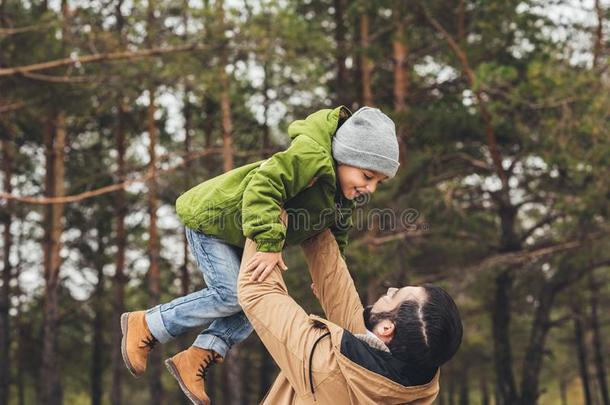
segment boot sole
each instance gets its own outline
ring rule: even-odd
[[[180,387],[183,392],[193,404],[198,405],[207,405],[207,403],[197,398],[186,386],[181,378],[177,369],[171,358],[165,361],[166,367],[170,373],[178,382]]]
[[[121,351],[122,357],[127,368],[132,375],[136,378],[140,378],[142,374],[137,374],[130,362],[126,352],[126,339],[128,328],[128,319],[129,313],[123,313],[121,316],[120,322],[122,334],[121,347]]]

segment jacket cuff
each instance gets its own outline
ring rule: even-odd
[[[284,240],[266,240],[255,240],[257,247],[257,252],[271,252],[276,253],[282,251]]]

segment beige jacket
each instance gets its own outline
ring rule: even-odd
[[[328,319],[323,319],[313,315],[309,316],[288,294],[279,266],[261,283],[248,282],[249,273],[241,271],[238,284],[240,304],[264,344],[278,365],[281,371],[269,392],[261,403],[270,405],[295,404],[327,404],[332,405],[355,404],[406,404],[423,405],[432,403],[439,392],[439,371],[430,382],[424,385],[406,387],[355,363],[341,353],[341,342],[345,330],[355,334],[366,333],[363,316],[363,308],[352,280],[334,237],[328,229],[302,244],[312,278],[317,288],[319,300]],[[247,239],[242,260],[244,266],[256,252],[256,245]]]

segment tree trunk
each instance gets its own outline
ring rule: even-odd
[[[516,403],[517,397],[516,388],[512,366],[512,354],[509,336],[510,328],[510,296],[514,277],[511,270],[504,270],[496,279],[496,288],[494,302],[492,310],[492,330],[494,341],[494,361],[496,369],[496,375],[498,379],[498,386],[501,402],[499,405],[512,405]]]
[[[437,398],[437,402],[435,402],[435,404],[442,405],[449,405],[447,404],[446,391],[444,390],[440,390]]]
[[[552,307],[557,290],[553,282],[549,282],[544,284],[538,298],[538,305],[536,309],[529,342],[527,347],[523,365],[523,370],[520,401],[521,405],[536,405],[539,395],[538,388],[540,371],[542,367],[545,341],[550,325],[550,316]]]
[[[498,405],[512,405],[516,403],[518,397],[513,369],[512,356],[512,349],[510,339],[510,331],[511,309],[510,301],[514,278],[513,269],[507,268],[500,272],[495,281],[496,287],[492,312],[492,333],[494,341],[494,359],[501,403]],[[511,205],[506,181],[495,199],[498,209],[498,215],[500,222],[500,246],[499,251],[503,253],[514,252],[521,250],[520,241],[515,232],[515,225],[517,210]]]
[[[259,341],[259,349],[261,361],[260,366],[259,379],[259,383],[258,398],[264,398],[264,397],[270,388],[272,384],[272,380],[275,368],[275,364],[263,343]]]
[[[225,22],[224,7],[224,1],[219,1],[217,5],[220,28],[219,32],[221,36],[220,40],[224,43],[220,52],[221,58],[219,68],[219,79],[221,83],[221,107],[222,119],[223,141],[223,168],[225,172],[233,169],[234,165],[233,134],[233,126],[231,114],[230,93],[230,83],[225,69],[228,64],[225,31],[226,26]]]
[[[14,295],[18,299],[16,307],[15,325],[16,341],[16,365],[17,405],[25,405],[25,374],[27,354],[26,350],[25,337],[26,326],[23,320],[23,313],[22,304],[19,299],[23,295],[20,287],[18,283]],[[23,261],[19,247],[23,245],[22,241],[24,233],[24,226],[22,221],[19,231],[17,235],[15,254],[16,258],[14,279],[19,280],[20,271]]]
[[[60,374],[58,351],[59,290],[59,274],[61,262],[60,252],[64,205],[59,203],[45,206],[44,233],[44,273],[45,281],[44,304],[43,346],[41,376],[41,402],[50,405],[58,405],[62,404],[63,397]],[[65,113],[61,111],[54,116],[54,122],[45,129],[46,163],[46,173],[45,184],[47,197],[60,197],[65,195],[64,180],[64,150],[66,143],[66,130]]]
[[[156,167],[156,153],[155,149],[157,141],[157,129],[154,116],[156,111],[155,104],[155,89],[151,87],[149,90],[149,104],[147,108],[147,125],[149,137],[148,194],[149,231],[148,254],[150,265],[148,274],[149,306],[154,307],[159,303],[160,295],[160,276],[158,264],[160,252],[160,247],[157,226],[157,209],[158,205],[157,196]],[[163,393],[161,381],[161,355],[160,350],[153,350],[149,356],[148,365],[150,374],[150,387],[151,403],[156,404],[163,404]]]
[[[598,311],[598,301],[599,287],[595,279],[595,275],[592,271],[589,276],[590,303],[591,311],[591,326],[593,334],[593,349],[594,361],[598,383],[600,390],[602,402],[603,405],[610,405],[604,355],[603,340],[601,334]]]
[[[251,367],[245,367],[241,366],[239,370],[240,376],[242,383],[241,397],[241,401],[239,405],[248,405],[249,393],[251,390],[252,385],[251,383],[255,369]],[[248,351],[241,351],[240,353],[241,357],[240,362],[242,364],[252,364],[252,360],[251,355]]]
[[[18,363],[17,372],[17,405],[26,405],[25,396],[25,376],[26,360],[27,356],[25,344],[22,338],[25,334],[25,330],[26,326],[23,320],[23,312],[20,303],[17,307],[18,312],[16,317],[17,331],[17,365]]]
[[[407,112],[407,99],[409,91],[409,79],[408,56],[409,51],[405,23],[405,17],[406,11],[402,2],[396,2],[393,10],[395,30],[393,38],[394,81],[393,89],[394,105],[394,109],[398,113],[397,132],[399,147],[399,160],[401,165],[405,165],[407,153],[405,140],[407,139],[409,129],[404,112]]]
[[[183,116],[184,114],[184,129],[185,133],[184,150],[184,154],[186,161],[184,167],[184,178],[186,182],[184,189],[190,188],[192,175],[192,163],[191,159],[192,151],[192,106],[189,99],[192,90],[186,85],[185,92]],[[182,294],[186,296],[189,292],[190,286],[190,280],[188,268],[189,261],[188,244],[185,232],[183,232],[183,240],[184,246],[183,255],[183,262],[181,268],[181,284]]]
[[[394,8],[394,15],[395,31],[393,39],[394,78],[394,108],[396,112],[402,112],[406,110],[407,106],[406,101],[409,89],[409,73],[407,65],[408,52],[409,52],[406,36],[406,30],[405,26],[403,4],[397,1]]]
[[[121,345],[122,333],[120,327],[120,316],[125,311],[124,292],[126,281],[124,272],[126,244],[125,217],[127,213],[125,190],[120,188],[115,194],[114,204],[115,218],[115,242],[116,246],[115,271],[113,282],[113,289],[112,336],[112,348],[111,359],[112,379],[110,397],[111,405],[122,405],[122,387],[124,367],[121,351]],[[117,98],[117,112],[115,132],[115,139],[117,155],[117,165],[116,182],[124,182],[126,173],[125,164],[126,142],[125,131],[126,101],[120,93]],[[123,0],[118,0],[115,7],[116,28],[121,49],[124,49],[124,39],[123,30],[125,21],[122,12]]]
[[[449,382],[448,397],[448,401],[449,405],[455,405],[456,403],[456,390],[455,377],[451,375]]]
[[[209,149],[213,147],[213,143],[214,129],[215,122],[213,118],[215,114],[215,105],[212,99],[208,95],[204,95],[204,101],[205,119],[203,122],[204,144],[205,149]],[[206,170],[207,174],[211,176],[215,168],[214,160],[214,156],[210,155],[203,160],[203,165]]]
[[[217,382],[222,379],[217,378],[219,374],[224,369],[217,367],[212,367],[208,372],[206,382],[206,391],[211,402],[213,404],[219,403],[218,393],[219,391]]]
[[[267,157],[266,153],[270,145],[270,128],[268,122],[269,111],[270,103],[269,93],[270,87],[270,80],[269,75],[271,75],[269,66],[271,62],[269,60],[265,60],[264,67],[264,71],[263,90],[262,88],[263,96],[263,106],[264,112],[263,135],[262,148],[261,159],[265,159]]]
[[[220,72],[220,79],[222,84],[221,99],[222,122],[223,136],[223,170],[226,172],[230,170],[234,167],[234,162],[233,139],[232,130],[233,132],[232,123],[229,90],[229,81],[223,65]]]
[[[11,226],[12,222],[13,200],[6,200],[6,213],[2,216],[3,230],[3,250],[2,287],[0,290],[0,404],[8,404],[9,394],[11,382],[11,361],[10,352],[11,342],[10,295],[10,284],[12,277],[12,271],[10,258],[12,246]],[[11,140],[11,136],[6,128],[7,133],[0,133],[2,154],[2,171],[4,172],[3,185],[3,191],[7,193],[12,193],[12,185],[11,185],[13,166],[13,158],[14,152]],[[6,12],[5,1],[0,1],[0,28],[7,26],[9,21]],[[0,54],[0,66],[5,66],[6,62],[1,51]],[[0,92],[6,94],[6,87],[0,87]]]
[[[459,45],[463,47],[465,44],[465,40],[466,36],[465,31],[465,0],[459,0],[458,7],[456,15],[457,19],[457,33]]]
[[[370,20],[367,7],[363,6],[362,14],[360,16],[360,57],[359,59],[360,63],[361,85],[361,106],[373,106],[373,99],[371,78],[372,74],[372,62],[369,57],[368,54],[370,46]]]
[[[602,7],[601,0],[595,0],[594,7],[596,12],[597,22],[595,32],[595,36],[593,50],[593,66],[594,68],[598,67],[601,54],[602,54],[604,41],[603,25],[604,21],[604,11]]]
[[[112,372],[111,403],[114,405],[122,405],[122,379],[124,368],[121,352],[121,342],[122,334],[119,326],[121,314],[125,311],[124,294],[126,279],[124,271],[125,265],[125,256],[127,240],[125,226],[125,217],[127,213],[125,190],[121,189],[116,192],[114,201],[114,205],[116,219],[115,225],[116,229],[116,251],[114,285],[113,314],[112,328],[113,332],[112,359]],[[116,176],[118,181],[124,181],[126,172],[125,165],[126,142],[125,131],[125,118],[126,110],[125,101],[120,97],[118,105],[116,133],[117,165],[117,172]]]
[[[336,103],[350,107],[351,103],[348,98],[348,82],[346,62],[346,46],[344,16],[345,9],[347,4],[347,0],[334,0],[334,7],[335,11],[334,15],[335,23],[336,63],[337,70],[336,89]]]
[[[480,383],[481,397],[481,405],[490,405],[490,396],[488,384],[487,376],[485,372],[481,373]]]
[[[219,21],[219,31],[220,39],[225,44],[220,51],[221,57],[219,69],[221,84],[221,106],[222,122],[223,144],[223,168],[224,172],[228,172],[234,168],[233,134],[233,127],[231,114],[230,93],[230,86],[229,79],[224,68],[228,65],[225,32],[226,28],[224,8],[224,1],[217,2],[217,10]],[[230,405],[241,405],[242,382],[240,370],[241,366],[239,352],[239,348],[233,347],[230,352],[224,363],[224,375],[225,383],[223,386],[223,403]]]
[[[559,380],[559,387],[560,395],[561,405],[568,405],[567,393],[568,389],[568,383],[564,375],[562,375]]]
[[[160,276],[158,264],[160,253],[160,246],[157,225],[157,210],[158,206],[157,195],[157,159],[156,155],[157,133],[157,125],[155,119],[155,111],[156,88],[154,84],[154,79],[150,78],[148,91],[149,101],[147,108],[147,130],[149,137],[149,160],[147,172],[149,229],[148,253],[149,261],[148,281],[149,307],[155,307],[160,301]],[[150,403],[154,405],[164,404],[164,394],[161,379],[162,370],[161,363],[161,348],[150,352],[148,364]],[[156,5],[156,0],[148,0],[146,43],[150,48],[157,40],[157,24],[155,15]]]
[[[193,167],[191,159],[192,151],[192,106],[189,99],[191,92],[190,86],[186,85],[185,88],[184,105],[183,109],[185,137],[184,144],[184,157],[185,161],[183,173],[183,178],[185,183],[183,187],[184,191],[192,185],[190,180],[193,175],[192,169]],[[182,234],[183,254],[182,263],[180,267],[181,293],[184,297],[189,294],[190,287],[189,264],[189,249],[188,240],[185,233],[186,228],[182,226]],[[187,334],[180,336],[177,339],[179,347],[183,350],[190,346],[189,337]],[[185,404],[190,403],[187,397],[182,395],[183,400]],[[186,20],[184,25],[187,25]]]
[[[460,390],[460,397],[459,404],[462,405],[469,405],[469,384],[468,371],[465,367],[462,373],[460,381],[461,385]]]
[[[240,349],[234,346],[231,350],[229,355],[224,363],[225,379],[223,386],[223,393],[224,399],[223,404],[232,405],[242,405],[243,397],[243,384],[241,370],[241,356]]]
[[[2,288],[0,292],[0,403],[7,404],[9,396],[9,390],[11,382],[11,359],[10,350],[11,344],[10,303],[11,292],[10,287],[12,276],[11,256],[12,242],[11,226],[12,224],[12,211],[14,206],[13,201],[7,200],[5,209],[6,211],[2,218],[3,226],[3,255]],[[12,187],[11,182],[13,174],[14,148],[10,139],[10,135],[5,138],[3,137],[1,145],[2,149],[2,169],[4,173],[3,184],[3,190],[7,193],[12,193]]]
[[[215,118],[218,106],[209,93],[203,93],[203,109],[205,114],[205,118],[202,123],[202,127],[204,136],[204,145],[205,149],[210,149],[213,145],[214,130],[216,122]],[[204,0],[203,3],[204,15],[203,19],[204,29],[204,34],[214,41],[217,35],[217,23],[212,13],[212,9],[210,5],[210,0]],[[210,155],[203,160],[203,166],[206,170],[207,174],[211,176],[216,167],[214,160],[216,156]]]
[[[98,226],[98,248],[96,254],[97,273],[98,277],[97,283],[93,298],[93,306],[95,310],[93,325],[92,358],[91,367],[91,405],[102,405],[104,364],[103,359],[105,350],[104,339],[104,325],[105,321],[104,312],[105,308],[104,291],[104,285],[105,279],[103,271],[104,263],[105,247],[103,239],[103,232]]]
[[[183,109],[185,138],[184,143],[184,149],[185,163],[184,168],[185,190],[191,187],[191,179],[193,175],[192,171],[193,167],[192,162],[192,115],[193,109],[190,101],[190,97],[192,90],[188,81],[185,85],[184,104]],[[183,260],[181,268],[181,285],[182,295],[188,295],[190,287],[190,280],[188,268],[189,263],[188,242],[183,227]],[[183,21],[185,32],[184,37],[185,43],[188,39],[189,29],[189,13],[188,15],[189,4],[188,0],[184,0],[183,5]],[[181,342],[181,347],[186,348],[188,344],[183,338]]]
[[[587,368],[588,366],[588,357],[586,345],[584,340],[584,336],[582,324],[582,315],[579,307],[580,303],[573,302],[572,305],[574,329],[575,341],[577,348],[577,353],[579,365],[579,370],[585,398],[585,404],[589,405],[592,404],[592,398],[589,377]]]

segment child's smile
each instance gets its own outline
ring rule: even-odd
[[[351,200],[363,194],[371,194],[375,192],[378,185],[387,178],[387,176],[372,170],[360,168],[343,164],[339,164],[337,169],[339,184],[343,194],[347,199]]]

